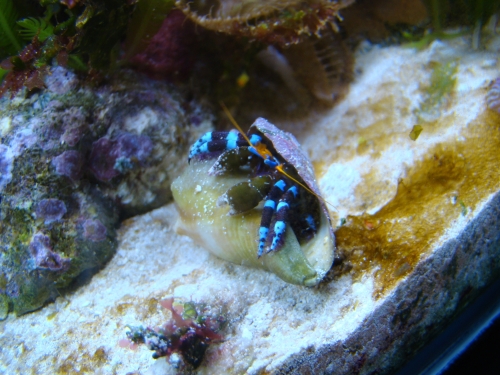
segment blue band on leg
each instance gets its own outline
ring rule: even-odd
[[[253,146],[249,146],[248,149],[251,153],[259,157],[259,158],[263,158],[261,156]]]
[[[250,142],[252,145],[256,145],[262,142],[262,138],[259,136],[255,134],[252,134],[250,138]]]
[[[209,152],[208,147],[208,143],[205,143],[198,148],[198,153],[205,153]]]
[[[261,227],[260,226],[259,233],[259,242],[258,257],[260,257],[263,253],[267,236],[269,230],[267,229],[269,228]]]
[[[237,141],[238,143],[239,137],[239,133],[235,132],[229,132],[225,138],[227,142],[226,146],[226,150],[231,150],[237,148],[238,146]]]
[[[274,230],[275,234],[271,245],[270,250],[271,251],[275,250],[284,233],[286,229],[286,224],[282,221],[278,221],[275,223]]]
[[[273,251],[277,249],[282,246],[284,234],[286,230],[287,226],[286,221],[287,221],[289,208],[290,208],[289,203],[297,197],[298,191],[296,186],[291,186],[282,196],[277,206],[276,213],[276,221],[274,227],[274,235],[269,251]]]
[[[196,155],[200,153],[200,147],[208,142],[212,140],[212,133],[214,132],[207,132],[199,139],[193,144],[191,148],[189,153],[188,160],[189,161]]]
[[[278,212],[281,209],[287,208],[289,207],[288,203],[281,201],[280,201],[278,205],[277,210]]]
[[[280,180],[274,185],[277,187],[282,191],[284,191],[286,187],[286,184],[284,180]]]
[[[235,149],[248,144],[243,135],[236,131],[232,131],[230,132],[207,132],[199,139],[194,143],[190,150],[188,158],[188,162],[195,156],[199,154],[211,152],[215,152]]]
[[[284,180],[280,180],[274,184],[269,193],[264,204],[262,212],[262,217],[259,232],[259,242],[258,257],[260,257],[264,250],[269,232],[269,228],[279,199],[283,194],[287,186],[286,182]]]
[[[264,207],[268,207],[272,209],[274,212],[276,205],[276,203],[272,200],[267,200],[264,205]]]

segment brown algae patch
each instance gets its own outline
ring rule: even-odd
[[[112,315],[110,316],[122,317],[128,314],[132,314],[142,319],[153,316],[159,312],[160,308],[159,302],[161,299],[159,293],[155,293],[155,296],[147,297],[142,298],[129,295],[124,296],[122,300],[123,302],[118,303],[107,312]]]
[[[84,346],[80,344],[77,350],[62,360],[55,373],[58,375],[74,374],[79,373],[95,373],[96,370],[106,365],[108,360],[108,354],[103,346],[96,349],[92,355],[92,352],[88,352]]]
[[[462,136],[464,140],[438,144],[429,150],[427,157],[409,169],[406,177],[399,181],[396,197],[374,215],[349,216],[346,223],[336,231],[338,249],[352,266],[351,274],[356,278],[360,278],[368,271],[377,267],[376,276],[378,296],[394,287],[397,282],[414,268],[421,257],[427,255],[439,239],[450,228],[450,224],[471,212],[491,194],[500,188],[499,170],[500,158],[498,151],[500,144],[500,116],[490,110],[482,114],[456,137]]]

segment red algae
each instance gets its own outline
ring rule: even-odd
[[[130,331],[127,332],[128,344],[123,340],[119,340],[119,346],[132,348],[134,345],[145,344],[149,349],[154,351],[152,357],[156,359],[165,356],[169,358],[169,362],[176,368],[189,369],[195,369],[199,367],[210,344],[221,341],[223,337],[219,332],[226,321],[225,317],[219,314],[211,314],[205,306],[191,302],[174,305],[174,298],[168,298],[160,301],[160,305],[170,312],[172,318],[162,326],[155,329],[139,327],[129,327]]]

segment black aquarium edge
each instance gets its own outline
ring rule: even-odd
[[[480,337],[483,332],[491,325],[496,318],[500,316],[500,279],[497,279],[494,283],[487,287],[485,291],[481,294],[437,337],[428,344],[396,373],[397,375],[438,374],[444,373],[455,360],[469,348],[470,344]]]

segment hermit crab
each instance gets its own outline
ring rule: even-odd
[[[172,183],[172,192],[180,214],[177,229],[179,233],[186,234],[219,257],[237,264],[266,269],[289,283],[308,286],[317,285],[331,267],[334,255],[335,239],[328,211],[317,186],[311,162],[293,135],[279,129],[263,118],[258,118],[250,128],[248,134],[236,131],[207,133],[192,146],[188,160],[189,166],[182,175]]]

